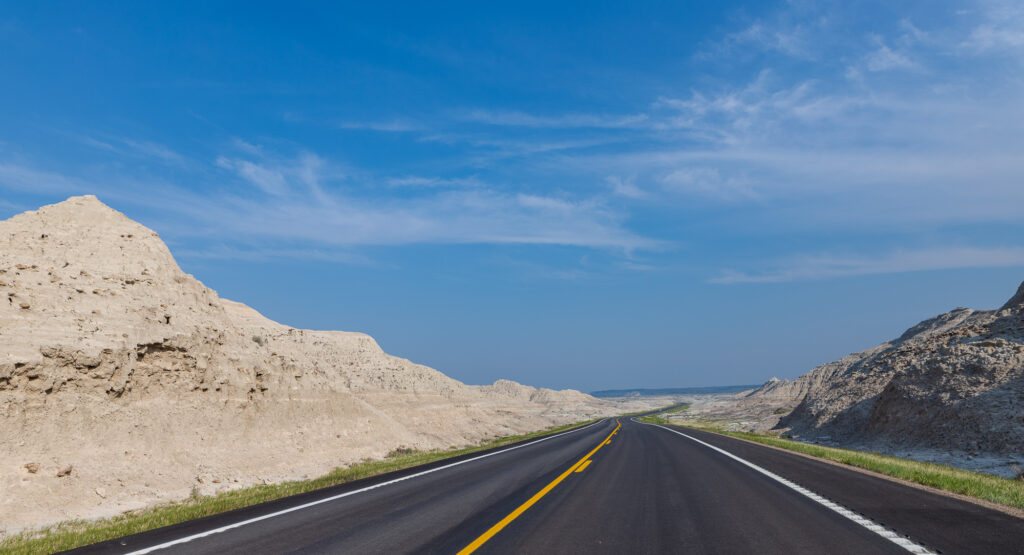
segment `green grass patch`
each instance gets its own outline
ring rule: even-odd
[[[533,433],[499,438],[483,442],[478,446],[445,450],[417,451],[403,447],[396,448],[382,460],[368,461],[336,469],[318,478],[255,486],[223,492],[210,496],[201,496],[194,492],[188,499],[100,520],[77,520],[64,522],[47,528],[27,531],[0,539],[0,553],[13,555],[52,553],[117,538],[290,496],[471,453],[477,452],[582,426],[594,421],[553,427]]]
[[[653,417],[645,417],[640,420],[657,424],[675,424],[756,442],[797,452],[839,463],[869,470],[915,483],[1024,510],[1024,479],[1013,479],[965,470],[949,466],[917,461],[875,453],[810,444],[774,436],[748,432],[728,431],[705,423],[671,422],[660,414]]]

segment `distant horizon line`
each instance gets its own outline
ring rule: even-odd
[[[684,387],[676,388],[641,388],[596,390],[589,393],[591,395],[597,397],[608,397],[625,396],[631,394],[636,394],[640,396],[679,394],[720,393],[737,392],[757,388],[764,384],[747,384],[716,386]]]

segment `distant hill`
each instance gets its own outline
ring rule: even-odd
[[[682,395],[687,394],[691,395],[698,394],[723,394],[734,393],[759,388],[760,384],[753,385],[742,385],[720,386],[677,388],[645,389],[628,389],[606,390],[595,391],[591,393],[592,396],[602,398],[632,396]]]

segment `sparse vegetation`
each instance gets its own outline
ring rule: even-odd
[[[666,413],[659,413],[653,415],[641,417],[639,419],[640,421],[649,423],[653,424],[668,425],[673,424],[667,418],[663,416]]]
[[[671,405],[661,408],[662,412],[656,414],[669,414],[679,412],[688,408],[691,404],[685,404],[676,408],[675,405]],[[643,411],[639,411],[627,413],[619,414],[618,417],[624,417],[635,416],[651,412],[651,410],[645,410]]]
[[[943,465],[922,462],[874,453],[810,444],[765,434],[730,431],[703,423],[685,422],[670,422],[663,413],[649,417],[642,417],[642,421],[659,424],[675,424],[765,444],[872,471],[927,486],[1024,510],[1024,480],[1004,478]]]
[[[778,408],[772,412],[774,413],[772,414],[778,415],[782,415],[787,414],[792,411],[790,409],[782,408]]]
[[[403,446],[401,446],[389,452],[385,457],[389,459],[412,455],[418,451],[415,449]]]
[[[0,553],[13,555],[53,553],[220,513],[290,496],[471,453],[477,452],[563,431],[594,422],[590,421],[550,428],[534,433],[503,437],[483,442],[478,446],[447,450],[420,451],[405,447],[394,449],[384,460],[368,461],[337,469],[323,476],[313,479],[256,486],[224,492],[210,496],[200,496],[194,487],[189,498],[179,502],[166,504],[145,510],[126,513],[117,517],[93,521],[80,520],[70,521],[42,529],[25,532],[0,539]]]
[[[677,414],[686,410],[690,407],[690,403],[649,416],[641,417],[640,420],[646,422],[665,425],[673,423],[669,419],[669,415]]]
[[[253,342],[255,342],[257,345],[262,346],[264,345],[264,340],[261,336],[253,335],[251,338]]]

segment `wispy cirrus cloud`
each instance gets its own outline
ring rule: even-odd
[[[754,49],[776,51],[795,57],[813,59],[820,53],[814,49],[809,30],[806,25],[784,24],[780,21],[768,22],[761,20],[756,20],[741,30],[728,33],[721,37],[704,45],[694,57],[700,60],[713,60],[736,56]]]
[[[149,141],[142,141],[124,138],[120,140],[129,148],[140,154],[170,162],[176,163],[184,160],[183,156],[171,149],[163,145]]]
[[[197,259],[257,261],[261,262],[285,259],[339,263],[351,265],[370,266],[378,265],[375,261],[366,255],[354,252],[336,249],[316,249],[289,247],[285,248],[277,248],[258,245],[229,245],[219,244],[200,249],[185,248],[175,249],[174,253],[177,257]]]
[[[919,66],[905,54],[894,50],[887,45],[880,42],[878,48],[868,54],[865,58],[865,66],[870,71],[883,71],[901,69],[913,69]]]
[[[693,88],[687,94],[662,96],[653,103],[647,125],[654,140],[641,149],[623,149],[617,152],[563,157],[565,164],[606,173],[635,175],[639,184],[660,183],[662,192],[743,201],[783,198],[806,206],[802,219],[813,220],[823,213],[842,225],[855,221],[876,223],[873,213],[905,214],[892,222],[911,221],[933,224],[960,222],[1007,221],[1012,217],[998,199],[1024,200],[1019,178],[1024,164],[1015,153],[1024,148],[1024,79],[1003,74],[1005,67],[975,52],[966,57],[955,46],[957,37],[973,35],[972,26],[924,31],[906,17],[893,22],[891,32],[846,38],[839,64],[808,62],[814,70],[796,72],[760,67],[747,83],[735,81]],[[857,191],[856,210],[841,210]],[[997,88],[982,83],[1000,83]]]
[[[325,160],[311,152],[303,152],[292,159],[267,156],[262,148],[255,152],[256,158],[252,159],[224,156],[218,156],[215,163],[218,167],[231,171],[248,183],[255,186],[265,194],[281,197],[295,192],[297,186],[317,194],[321,194],[320,185],[328,166]],[[330,170],[330,178],[336,178],[343,175],[338,168],[332,166]]]
[[[468,148],[466,153],[459,162],[463,165],[479,169],[488,168],[509,159],[533,158],[554,153],[585,150],[615,143],[623,139],[616,137],[586,137],[563,139],[546,138],[542,139],[519,138],[504,136],[488,136],[479,134],[459,133],[442,133],[421,136],[419,141],[427,143],[438,143]]]
[[[1024,30],[1022,9],[1011,2],[978,2],[964,13],[894,9],[863,24],[862,11],[835,3],[785,2],[752,20],[737,14],[741,22],[712,34],[698,55],[679,63],[692,65],[685,77],[660,76],[655,86],[611,93],[578,109],[529,111],[538,104],[473,107],[420,105],[392,116],[389,108],[361,118],[304,118],[285,113],[286,121],[316,123],[351,141],[366,136],[337,130],[380,132],[398,154],[374,153],[364,168],[345,166],[342,151],[329,156],[306,145],[262,137],[269,146],[238,139],[189,171],[211,190],[175,208],[199,229],[213,230],[239,241],[248,236],[342,250],[369,245],[448,244],[556,244],[608,250],[657,249],[666,243],[694,241],[691,237],[657,237],[669,227],[645,221],[648,211],[660,211],[653,220],[695,216],[715,232],[742,234],[745,223],[760,233],[820,231],[823,251],[843,252],[844,241],[870,234],[892,253],[929,235],[1000,225],[1019,231],[1024,169],[1024,77],[1005,57],[1020,52]],[[785,279],[785,275],[852,275],[856,272],[912,271],[885,257],[802,257],[783,269],[745,269],[735,281]],[[90,174],[88,180],[38,170],[42,165],[0,165],[0,178],[26,189],[33,180],[55,190],[80,188],[83,182],[102,183],[104,175]],[[176,152],[154,143],[93,133],[86,138],[91,147],[127,158],[174,161]],[[927,269],[921,253],[902,258]],[[187,205],[201,205],[212,217]]]
[[[208,207],[192,215],[235,236],[266,236],[339,246],[424,244],[543,244],[622,249],[655,248],[660,242],[629,232],[622,224],[622,215],[595,198],[574,198],[499,192],[472,178],[443,180],[406,176],[384,179],[388,185],[425,187],[429,194],[410,197],[345,195],[330,185],[344,179],[344,175],[332,170],[332,164],[311,153],[303,152],[293,159],[279,157],[255,160],[218,158],[217,165],[233,171],[243,180],[255,185],[276,201],[235,197],[220,198],[216,203],[221,209],[213,218]]]
[[[733,62],[767,54],[774,54],[804,61],[817,61],[824,55],[823,46],[825,42],[831,42],[844,33],[836,32],[834,22],[841,17],[833,5],[804,2],[786,2],[769,9],[762,15],[752,19],[743,15],[733,29],[715,34],[705,40],[694,56],[696,60],[716,63]]]
[[[464,188],[468,187],[473,188],[486,186],[487,185],[476,176],[444,178],[440,177],[426,177],[422,176],[404,175],[406,176],[387,178],[386,183],[394,187],[405,187],[446,188]]]
[[[153,141],[102,134],[96,135],[90,134],[62,132],[62,133],[87,146],[112,153],[155,159],[168,164],[182,164],[186,162],[185,157],[165,145]]]
[[[983,2],[978,6],[981,16],[981,20],[961,43],[961,47],[976,54],[987,54],[1019,56],[1020,51],[1024,49],[1024,9],[1019,2],[994,0]]]
[[[727,271],[708,281],[721,284],[754,283],[776,283],[834,278],[842,277],[970,268],[1024,267],[1024,247],[939,247],[925,249],[896,251],[877,256],[840,256],[827,254],[798,256],[778,264],[775,269],[763,272]]]
[[[606,181],[614,195],[634,199],[641,199],[649,197],[649,193],[637,186],[633,177],[622,177],[614,175],[606,177]]]
[[[389,120],[367,121],[341,121],[334,124],[338,129],[353,130],[364,130],[382,132],[386,132],[407,133],[427,130],[423,124],[411,120],[401,119],[391,119]]]
[[[754,189],[749,179],[739,174],[723,175],[717,167],[710,167],[695,165],[688,165],[673,170],[661,176],[660,180],[664,189],[674,192],[711,197],[723,200],[744,200],[755,199],[760,196]]]
[[[577,113],[550,115],[539,115],[516,111],[473,110],[460,115],[459,119],[466,121],[497,126],[544,128],[630,128],[643,127],[649,116],[643,113],[624,115],[616,115]]]
[[[296,111],[284,111],[281,116],[285,122],[321,125],[339,130],[366,131],[388,133],[408,133],[426,131],[429,127],[425,122],[413,117],[398,115],[390,117],[386,116],[374,118],[352,117],[348,118],[322,117],[315,117]]]
[[[882,99],[859,91],[841,92],[824,90],[820,81],[805,78],[793,83],[787,83],[772,70],[761,70],[750,82],[743,85],[726,87],[711,91],[694,91],[685,97],[660,97],[653,106],[660,111],[661,117],[653,123],[655,129],[692,131],[701,142],[714,146],[733,146],[766,139],[772,133],[783,135],[792,132],[785,125],[812,125],[833,124],[837,119],[866,110],[887,108]]]
[[[660,248],[663,243],[629,231],[622,224],[621,215],[599,202],[474,190],[454,190],[428,196],[408,199],[364,199],[329,193],[317,198],[298,196],[283,198],[272,204],[261,201],[234,197],[220,197],[206,207],[189,212],[191,219],[204,223],[200,232],[238,238],[265,238],[345,247],[426,244],[514,244],[555,245],[624,250]]]
[[[210,257],[218,252],[234,257],[267,256],[293,251],[292,245],[305,245],[300,251],[333,256],[339,248],[338,260],[352,259],[352,248],[425,244],[556,245],[622,251],[663,248],[664,242],[630,231],[624,224],[626,214],[606,203],[600,196],[561,196],[502,192],[470,178],[456,186],[455,179],[443,184],[406,176],[393,178],[399,186],[425,185],[424,193],[412,196],[373,194],[390,188],[360,187],[362,194],[343,193],[346,175],[328,160],[307,151],[291,157],[269,154],[261,148],[258,156],[222,155],[202,172],[202,180],[218,180],[219,170],[227,170],[239,181],[254,187],[250,192],[231,187],[184,190],[158,182],[146,183],[147,195],[134,195],[124,192],[138,186],[130,176],[72,177],[19,164],[0,164],[0,187],[50,195],[92,193],[152,211],[155,221],[165,222],[177,237],[217,237],[219,249],[201,248],[190,250]]]

